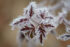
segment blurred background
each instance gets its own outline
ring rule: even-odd
[[[20,15],[22,15],[23,11],[23,7],[24,8],[32,1],[30,0],[0,0],[0,47],[17,47],[16,37],[17,35],[17,31],[15,30],[16,31],[12,31],[10,26],[9,25],[12,21],[12,20]],[[70,40],[63,42],[65,41],[56,40],[55,36],[51,34],[49,34],[47,40],[45,40],[44,46],[40,46],[40,45],[37,47],[66,47],[69,43],[70,45]],[[59,34],[61,34],[65,32],[65,28],[64,24],[62,24],[56,29]],[[54,2],[49,5],[54,5],[56,3],[60,1],[61,0],[54,0]],[[25,43],[24,41],[23,44],[24,46],[22,47],[26,47],[27,45],[26,41]],[[70,13],[68,13],[68,15],[67,19],[70,20]],[[41,0],[33,0],[37,2],[43,1]],[[46,7],[49,3],[49,2],[48,3],[47,5],[46,3]],[[50,1],[49,0],[45,0],[48,1]],[[58,12],[58,11],[57,10],[57,12]]]

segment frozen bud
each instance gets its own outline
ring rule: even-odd
[[[12,26],[14,28],[18,27],[16,28],[20,27],[18,26],[19,24],[24,22],[28,20],[26,17],[21,16],[13,20],[13,22],[9,25]]]
[[[70,27],[70,21],[66,19],[63,20],[63,21],[65,25],[66,26]]]
[[[31,23],[31,27],[27,26],[28,25],[25,26],[21,29],[19,30],[22,31],[23,34],[29,38],[33,38],[35,35],[35,28]]]
[[[58,39],[66,41],[70,39],[70,34],[65,34],[61,35],[58,37],[56,38]]]
[[[35,2],[31,2],[24,10],[24,14],[22,15],[29,17],[27,18],[31,18],[34,14],[36,12],[34,12],[36,8],[37,7]]]
[[[37,32],[38,33],[40,33],[36,35],[39,35],[39,39],[41,44],[43,43],[43,38],[46,37],[46,32],[43,26],[45,25],[41,24],[42,25],[39,25]]]
[[[66,32],[70,33],[70,21],[69,21],[66,19],[64,19],[64,23],[66,27]]]
[[[63,3],[58,4],[60,3],[56,4],[58,5],[54,5],[54,7],[51,6],[52,9],[49,10],[49,7],[38,7],[36,3],[35,2],[31,2],[25,9],[24,7],[24,11],[23,16],[21,16],[13,20],[13,23],[12,21],[11,26],[14,28],[18,28],[20,36],[21,37],[18,36],[19,39],[20,39],[24,38],[28,40],[28,42],[35,40],[33,41],[35,42],[39,41],[42,45],[43,43],[43,41],[49,33],[57,34],[55,33],[57,32],[52,32],[60,25],[58,24],[64,23],[66,27],[66,31],[69,33],[70,32],[70,28],[67,27],[70,27],[70,22],[65,19],[65,18],[67,15],[67,10],[66,9],[62,9],[62,13],[61,11],[58,16],[54,16],[56,15],[52,12],[62,7]],[[59,37],[56,37],[61,40],[65,40],[65,41],[70,39],[70,34],[62,34],[64,35],[60,35]],[[51,10],[51,11],[50,12],[50,10]],[[19,40],[19,41],[20,41],[21,40]]]
[[[48,30],[46,30],[47,28],[51,29],[48,27],[54,27],[54,26],[50,24],[46,24],[42,23],[38,26],[38,32],[39,34],[37,35],[40,35],[39,38],[41,45],[43,43],[43,39],[46,38],[47,33],[48,35]]]

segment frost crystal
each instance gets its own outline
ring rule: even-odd
[[[14,28],[12,29],[18,28],[19,29],[18,40],[21,45],[22,40],[25,39],[29,41],[34,40],[34,42],[37,42],[39,40],[40,43],[43,44],[43,40],[46,38],[49,33],[53,33],[54,34],[55,31],[56,33],[56,31],[53,30],[57,30],[56,29],[59,25],[60,24],[64,23],[66,27],[66,32],[70,33],[70,22],[66,20],[66,18],[68,11],[66,8],[66,6],[63,7],[65,8],[61,8],[62,10],[63,11],[59,13],[57,17],[54,13],[53,15],[53,11],[54,11],[59,8],[63,6],[61,4],[65,5],[64,4],[62,1],[60,5],[60,3],[56,5],[51,8],[48,7],[50,6],[44,7],[39,7],[35,2],[31,2],[24,10],[24,12],[23,16],[21,16],[13,20],[13,23],[12,21],[11,26]],[[70,38],[70,34],[62,34],[64,35],[59,35],[61,36],[55,38],[63,40],[66,41],[64,40],[69,40]],[[54,31],[54,32],[51,32],[53,31]]]

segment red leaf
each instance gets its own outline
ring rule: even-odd
[[[45,37],[45,33],[46,31],[44,29],[42,23],[39,28],[41,34]]]
[[[40,38],[40,42],[41,44],[43,40],[42,35],[41,33]]]
[[[32,29],[32,28],[25,26],[25,28],[22,28],[21,31],[28,30]]]
[[[46,27],[55,27],[53,25],[49,24],[47,25],[43,25]]]
[[[21,20],[15,23],[14,22],[14,26],[16,24],[22,23],[21,22],[29,20],[26,18],[24,19],[19,19]]]
[[[53,19],[53,17],[44,17],[47,18]]]
[[[41,18],[45,19],[44,18],[44,13],[42,13],[40,14]]]
[[[33,13],[34,15],[33,9],[32,5],[29,12],[30,12],[30,15],[28,16],[32,17]]]

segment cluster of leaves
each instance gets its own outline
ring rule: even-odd
[[[24,38],[28,40],[29,41],[33,39],[36,41],[36,40],[40,40],[38,41],[42,44],[43,43],[43,39],[47,37],[46,36],[51,32],[53,31],[60,25],[58,24],[64,23],[66,27],[66,31],[69,33],[70,33],[70,22],[65,19],[67,18],[65,18],[67,15],[68,10],[65,8],[67,7],[63,8],[62,7],[62,12],[60,12],[58,16],[56,16],[52,13],[53,11],[54,9],[54,11],[60,7],[62,3],[60,4],[58,4],[51,8],[47,7],[42,7],[36,6],[38,5],[34,2],[31,2],[28,6],[28,7],[24,9],[24,12],[23,16],[21,16],[17,18],[14,20],[13,21],[11,24],[11,25],[14,29],[16,26],[19,30],[19,34],[18,34],[20,39],[18,40],[23,39],[24,39]],[[70,39],[70,34],[62,34],[64,35],[62,35],[58,37],[56,37],[57,39],[66,40]],[[57,31],[55,31],[55,32],[56,32]]]

